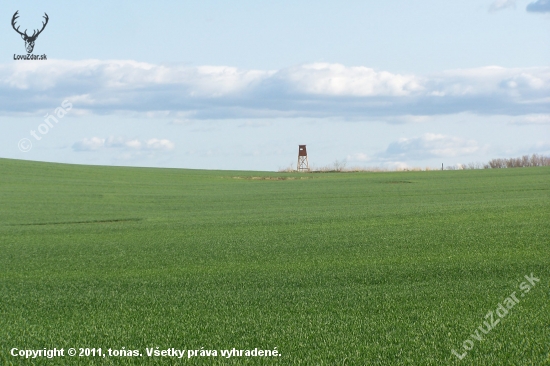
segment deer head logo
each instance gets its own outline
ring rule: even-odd
[[[45,12],[45,22],[43,22],[42,29],[38,30],[34,30],[33,34],[31,36],[27,35],[27,29],[24,33],[19,31],[19,25],[16,29],[16,20],[19,16],[17,10],[12,18],[12,26],[15,31],[20,34],[22,38],[25,42],[25,46],[28,54],[32,53],[34,48],[35,42],[39,34],[43,31],[47,24],[49,19],[48,15]]]

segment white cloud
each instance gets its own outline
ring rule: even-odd
[[[357,163],[363,165],[366,163],[370,165],[394,169],[407,168],[408,164],[405,162],[428,160],[434,158],[452,158],[472,155],[486,150],[486,147],[481,146],[477,141],[454,136],[431,133],[427,133],[416,137],[402,138],[389,144],[386,150],[377,153],[369,154],[362,152],[355,153],[347,155],[346,162],[351,163]]]
[[[454,157],[473,154],[479,151],[481,147],[476,140],[471,140],[439,134],[428,133],[419,137],[407,138],[402,138],[390,144],[384,153],[380,154],[380,157],[393,160],[397,159],[404,160],[419,160],[437,157]]]
[[[165,139],[160,139],[152,138],[154,139],[147,140],[145,143],[144,148],[148,150],[170,150],[174,149],[175,145],[172,141]]]
[[[466,97],[488,95],[497,96],[517,96],[521,97],[529,91],[550,90],[550,68],[540,68],[512,69],[495,66],[489,66],[480,68],[451,70],[436,74],[429,80],[431,92],[439,96],[464,96]]]
[[[91,138],[86,138],[73,144],[73,150],[78,151],[90,151],[97,150],[105,146],[105,139],[102,139],[97,137],[93,137]]]
[[[550,114],[529,114],[531,115],[520,116],[512,118],[513,119],[509,122],[512,124],[520,125],[533,124],[550,124]]]
[[[300,66],[281,71],[279,76],[293,86],[298,91],[307,94],[338,96],[405,96],[422,90],[422,81],[417,77],[413,75],[405,75],[393,74],[385,71],[379,72],[367,67],[347,67],[340,64],[315,63]]]
[[[107,139],[102,139],[104,142],[104,147],[113,148],[123,148],[127,147],[128,140],[126,139],[127,138],[110,136],[111,137],[105,138]]]
[[[134,149],[141,149],[143,145],[141,141],[137,140],[129,140],[131,141],[127,141],[125,144],[126,147]]]
[[[494,12],[505,9],[505,8],[514,7],[515,9],[516,4],[516,0],[495,0],[489,7],[489,12]]]
[[[550,93],[550,67],[512,69],[494,66],[471,69],[452,70],[424,76],[396,74],[360,66],[351,68],[340,64],[317,63],[303,65],[276,71],[246,70],[222,66],[191,67],[180,65],[157,65],[133,61],[102,61],[94,60],[74,61],[52,60],[45,63],[13,63],[0,65],[0,114],[40,112],[49,110],[63,100],[69,99],[76,110],[92,114],[135,113],[153,119],[169,119],[177,123],[191,119],[205,119],[297,117],[337,117],[352,118],[364,116],[426,116],[467,112],[482,114],[507,114],[511,115],[550,113],[550,106],[545,99]]]
[[[96,137],[86,138],[73,144],[73,151],[94,151],[107,148],[135,151],[141,150],[156,151],[167,151],[175,149],[175,143],[167,139],[163,139],[153,138],[148,140],[128,139],[121,137],[114,137],[112,136],[108,138],[102,138]]]

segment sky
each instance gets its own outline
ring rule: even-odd
[[[0,4],[0,157],[77,164],[270,171],[296,167],[298,144],[307,144],[310,165],[315,169],[341,163],[349,167],[379,168],[440,167],[536,153],[550,156],[550,0],[367,1],[210,1],[81,1],[75,4],[49,0],[19,2],[8,0]],[[27,54],[26,43],[11,25],[16,10],[15,28],[29,36],[48,22],[36,39],[31,55],[46,56],[46,60],[23,60]]]

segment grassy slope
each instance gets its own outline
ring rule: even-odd
[[[525,364],[549,364],[550,325],[549,266],[550,168],[468,171],[330,174],[293,174],[74,166],[0,159],[0,364],[17,363],[8,353],[10,348],[89,347],[140,349],[145,353],[145,347],[222,349],[277,348],[284,356],[274,359],[191,359],[183,363],[228,364],[248,363],[313,364],[462,364],[466,365]],[[473,349],[462,362],[452,355],[482,322],[484,315],[517,288],[520,278],[532,272],[542,280],[481,343],[476,341]],[[98,364],[170,363],[170,359],[97,359]],[[285,180],[244,179],[250,177],[298,177]],[[94,360],[88,357],[79,361],[87,365]]]

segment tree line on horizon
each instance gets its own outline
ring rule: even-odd
[[[520,157],[512,158],[497,158],[493,159],[488,162],[483,164],[479,163],[469,163],[465,165],[459,164],[455,167],[453,166],[445,168],[448,170],[475,169],[497,169],[510,168],[529,167],[533,167],[550,166],[550,156],[546,156],[539,154],[532,154],[531,156],[527,155],[524,155]]]
[[[550,156],[546,156],[541,154],[532,154],[531,156],[525,155],[515,158],[495,158],[486,163],[477,162],[473,162],[466,164],[459,164],[451,166],[446,166],[444,170],[461,170],[484,169],[501,169],[506,168],[535,167],[550,166]],[[339,161],[337,160],[331,165],[318,168],[311,166],[309,172],[315,173],[332,172],[386,172],[393,170],[381,167],[355,167],[347,168],[345,160]],[[428,167],[424,168],[412,167],[396,168],[395,171],[420,171],[443,170],[443,166],[439,169],[436,169]],[[278,172],[296,172],[295,168],[292,164],[286,168],[279,169]]]

